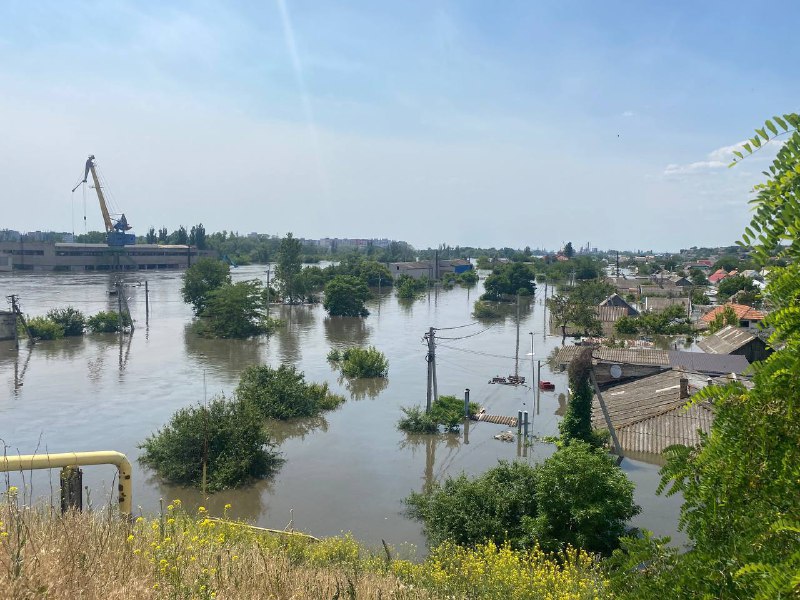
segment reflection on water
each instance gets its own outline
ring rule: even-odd
[[[283,321],[283,325],[272,335],[277,337],[280,343],[278,352],[281,362],[285,364],[293,364],[299,361],[301,357],[300,351],[302,334],[312,328],[316,320],[314,312],[314,307],[305,305],[290,305],[279,307],[277,316]]]
[[[328,430],[328,422],[323,414],[312,417],[282,421],[271,419],[267,421],[267,429],[273,442],[279,445],[288,439],[295,438],[302,440],[311,433],[316,431],[325,432]]]
[[[171,485],[164,482],[148,470],[147,484],[154,487],[166,510],[166,506],[172,499],[180,499],[186,509],[193,513],[198,507],[203,506],[210,515],[221,516],[226,513],[225,504],[230,504],[232,508],[228,510],[227,514],[234,519],[253,522],[268,509],[264,502],[271,494],[273,490],[273,484],[271,480],[260,480],[248,486],[231,490],[225,490],[203,496],[201,491],[197,489]],[[149,507],[146,513],[153,510]]]
[[[343,384],[353,400],[363,400],[368,397],[374,399],[388,386],[389,382],[387,378],[380,377],[353,379],[340,376],[338,381],[341,386]]]
[[[327,317],[323,319],[325,335],[326,340],[334,347],[351,346],[362,346],[366,344],[370,335],[370,328],[367,324],[367,319],[355,317],[338,317]]]
[[[269,343],[269,338],[254,338],[242,340],[205,338],[194,333],[190,322],[183,327],[184,344],[187,355],[203,368],[218,374],[224,374],[233,379],[238,378],[240,372],[248,366],[261,363],[261,358],[264,347]]]

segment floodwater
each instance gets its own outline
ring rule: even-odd
[[[367,305],[371,313],[366,319],[329,318],[321,306],[271,307],[272,315],[280,314],[286,325],[269,338],[246,340],[210,340],[191,334],[192,310],[180,299],[181,272],[138,272],[120,274],[136,328],[132,335],[91,335],[41,343],[14,351],[12,342],[0,342],[0,439],[9,454],[102,450],[125,452],[133,464],[133,504],[146,513],[158,511],[160,499],[180,498],[190,506],[203,504],[215,515],[231,502],[233,516],[270,528],[294,527],[320,537],[348,531],[367,544],[415,545],[425,552],[420,525],[404,516],[403,497],[449,475],[481,473],[503,458],[539,462],[554,453],[553,445],[536,442],[528,449],[492,438],[507,428],[487,423],[471,423],[467,433],[443,436],[408,436],[395,428],[403,406],[426,403],[426,371],[424,335],[431,326],[438,328],[437,364],[439,393],[462,396],[466,387],[487,413],[514,416],[521,409],[534,412],[531,388],[487,384],[491,377],[515,372],[516,329],[513,308],[504,322],[472,324],[471,309],[482,287],[432,290],[417,301],[402,302],[387,287]],[[204,499],[199,492],[170,485],[137,464],[138,444],[168,421],[174,411],[219,394],[231,395],[245,366],[260,364],[295,364],[310,381],[328,381],[333,391],[346,395],[346,404],[315,419],[268,425],[286,461],[275,477],[243,489],[219,493]],[[39,316],[54,307],[74,306],[87,314],[116,308],[117,298],[107,295],[117,274],[85,273],[4,273],[0,275],[0,295],[17,294],[24,313]],[[542,360],[542,379],[555,382],[556,392],[542,392],[532,431],[539,436],[557,434],[559,393],[565,391],[566,375],[549,371],[545,358],[561,341],[560,336],[545,336],[546,317],[540,291],[535,301],[521,311],[519,372],[530,381],[532,337],[536,359]],[[680,499],[654,495],[659,480],[658,466],[627,458],[621,465],[636,484],[636,501],[643,507],[634,524],[683,541],[676,529]],[[372,344],[386,354],[390,364],[388,382],[342,380],[325,359],[330,348]],[[58,500],[58,470],[12,475],[10,483],[24,487],[29,497]],[[83,474],[92,506],[108,504],[116,470],[112,467],[86,467]],[[265,278],[265,266],[247,266],[233,270],[234,280]],[[150,288],[150,316],[145,318],[145,278]]]

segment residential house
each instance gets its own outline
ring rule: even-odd
[[[708,277],[709,282],[715,285],[719,283],[723,279],[729,275],[724,269],[719,269]]]
[[[685,314],[689,315],[691,308],[691,302],[689,298],[685,297],[669,297],[647,296],[642,299],[640,305],[644,311],[657,312],[662,312],[671,306],[678,305],[683,307]]]
[[[722,313],[729,307],[733,310],[739,320],[739,327],[743,328],[754,329],[758,328],[763,321],[765,317],[764,313],[750,306],[736,303],[728,303],[715,307],[701,317],[700,321],[706,325],[712,323],[718,315]]]
[[[607,306],[612,306],[626,309],[626,316],[638,316],[639,312],[618,294],[614,293],[599,304],[600,307]]]
[[[740,355],[745,357],[751,363],[765,359],[773,352],[763,339],[749,330],[731,326],[727,326],[717,332],[709,335],[698,341],[698,346],[705,352],[715,354]]]

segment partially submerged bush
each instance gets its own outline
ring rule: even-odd
[[[349,348],[340,353],[336,350],[332,350],[328,355],[328,360],[339,363],[342,374],[347,377],[354,378],[365,378],[386,377],[388,373],[388,361],[383,353],[379,351],[373,346],[366,348]]]
[[[401,408],[404,414],[397,425],[399,429],[408,433],[438,433],[440,425],[446,431],[458,431],[464,418],[464,401],[454,396],[440,396],[436,401],[432,402],[431,410],[427,413],[419,406]],[[470,402],[469,407],[470,416],[477,413],[478,404]]]
[[[58,323],[47,317],[38,316],[36,317],[28,317],[26,320],[28,327],[33,337],[42,340],[51,340],[63,338],[65,334],[64,327]]]
[[[93,333],[111,333],[120,331],[119,323],[120,321],[119,314],[114,311],[102,311],[88,318],[86,322],[87,328]],[[123,328],[131,326],[131,321],[128,314],[122,312],[122,324]]]
[[[345,401],[344,397],[330,392],[327,383],[318,384],[305,382],[304,374],[293,366],[282,365],[276,369],[266,365],[253,365],[243,371],[236,392],[238,399],[252,403],[264,418],[285,419],[313,416],[324,410],[331,410]]]
[[[47,317],[54,322],[60,325],[64,330],[64,336],[76,336],[83,335],[86,323],[86,318],[82,312],[70,306],[63,308],[55,308],[47,312]]]
[[[482,300],[479,300],[474,303],[473,316],[478,319],[496,319],[505,317],[505,312],[495,303]]]
[[[212,399],[208,406],[194,406],[178,410],[167,425],[149,437],[139,446],[145,452],[138,458],[141,463],[152,468],[164,479],[173,483],[200,488],[202,484],[203,463],[207,462],[207,491],[215,491],[238,487],[256,479],[266,478],[275,472],[282,462],[263,426],[263,420],[253,405],[239,400],[229,401],[223,398]]]

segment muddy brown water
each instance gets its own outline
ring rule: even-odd
[[[131,335],[91,335],[41,343],[15,351],[11,342],[0,342],[0,436],[8,454],[113,449],[127,454],[133,464],[133,504],[147,514],[159,510],[160,499],[180,498],[190,506],[202,505],[219,514],[226,503],[233,504],[231,515],[265,527],[283,528],[291,521],[294,527],[321,537],[348,531],[371,546],[383,541],[398,546],[409,544],[425,551],[421,526],[405,516],[402,500],[408,493],[449,475],[482,473],[502,459],[538,462],[553,454],[555,446],[538,442],[526,449],[493,438],[508,428],[486,423],[471,423],[467,435],[409,436],[395,429],[402,407],[426,402],[426,347],[421,338],[430,326],[445,328],[473,323],[470,312],[482,287],[433,290],[415,302],[400,301],[387,287],[367,305],[372,314],[364,319],[328,318],[321,306],[271,307],[286,323],[271,337],[243,341],[202,339],[190,332],[191,310],[180,298],[181,272],[120,274],[137,330]],[[173,411],[219,394],[231,395],[245,366],[259,363],[296,365],[312,381],[327,381],[333,390],[349,398],[343,406],[318,418],[289,423],[268,423],[286,461],[275,477],[243,489],[223,492],[204,499],[199,492],[170,485],[136,463],[138,444],[168,421]],[[489,413],[516,416],[518,409],[531,410],[533,394],[529,388],[487,384],[493,376],[514,373],[516,328],[512,309],[504,321],[438,331],[440,339],[437,361],[440,394],[463,395],[464,389]],[[17,294],[25,314],[42,315],[50,308],[71,305],[88,314],[115,308],[118,300],[108,294],[116,275],[96,273],[4,273],[0,275],[0,295]],[[556,392],[543,392],[532,429],[537,435],[557,434],[558,393],[565,391],[566,374],[550,372],[544,359],[562,340],[544,334],[546,316],[540,296],[521,315],[519,372],[531,381],[530,332],[534,333],[535,357],[542,360],[542,378],[555,383]],[[636,484],[636,499],[643,511],[633,522],[680,542],[685,539],[676,529],[680,499],[654,495],[659,480],[657,464],[627,458],[621,465]],[[388,381],[350,381],[340,378],[325,359],[329,349],[371,344],[386,353],[390,364]],[[5,481],[25,488],[28,497],[58,500],[58,470],[13,475]],[[95,507],[108,503],[115,473],[113,467],[90,467],[83,469],[89,500]],[[265,278],[265,266],[247,266],[233,270],[235,280]],[[145,319],[144,280],[150,288],[150,317]]]

